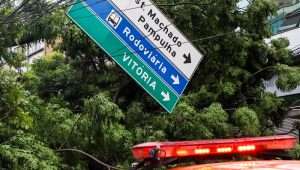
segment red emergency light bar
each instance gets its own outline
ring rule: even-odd
[[[136,159],[144,158],[143,159],[151,158],[149,151],[154,149],[159,148],[164,151],[158,151],[157,156],[160,157],[180,157],[191,156],[204,155],[221,154],[234,153],[255,152],[265,150],[289,149],[293,149],[296,145],[297,139],[296,137],[285,135],[279,136],[258,137],[246,138],[230,139],[208,140],[189,141],[167,142],[153,142],[143,143],[132,147],[132,151]]]

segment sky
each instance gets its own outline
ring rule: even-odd
[[[239,7],[242,8],[248,5],[249,4],[247,0],[240,0],[240,2],[238,4]]]

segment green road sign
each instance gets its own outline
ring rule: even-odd
[[[107,24],[106,21],[104,21],[99,17],[84,3],[77,3],[70,8],[67,13],[67,16],[74,22],[96,43],[121,67],[139,84],[158,102],[170,113],[172,112],[175,106],[179,99],[179,96],[173,91],[143,62],[138,57],[117,35]],[[109,15],[109,13],[104,13],[101,15]]]

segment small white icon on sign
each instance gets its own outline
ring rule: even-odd
[[[106,19],[106,21],[107,21],[116,29],[121,22],[122,20],[122,19],[112,8],[112,10]]]

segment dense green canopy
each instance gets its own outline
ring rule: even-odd
[[[273,35],[266,18],[276,15],[278,4],[272,0],[251,0],[247,7],[240,9],[236,5],[239,0],[154,0],[155,3],[190,40],[199,40],[192,43],[205,55],[172,114],[168,113],[129,76],[106,55],[92,40],[64,15],[66,3],[49,11],[27,27],[25,22],[34,20],[26,20],[19,23],[14,22],[0,25],[0,36],[7,40],[15,23],[24,28],[10,40],[17,42],[19,37],[34,36],[34,42],[44,39],[49,43],[55,45],[56,54],[35,60],[29,72],[19,75],[13,71],[0,70],[0,168],[7,169],[84,169],[106,168],[83,154],[76,152],[65,152],[67,148],[85,152],[110,165],[126,169],[134,160],[131,147],[142,142],[214,139],[274,135],[273,128],[280,127],[289,110],[290,104],[270,93],[265,91],[263,80],[268,80],[275,74],[282,75],[275,84],[282,91],[294,90],[300,83],[299,68],[290,66],[293,62],[290,56],[290,50],[286,49],[289,44],[287,39],[281,38],[266,44],[263,39]],[[11,45],[0,40],[1,51],[0,56],[6,61],[7,50]],[[39,1],[39,5],[32,4],[32,10],[42,9],[52,3]],[[1,21],[8,15],[9,8],[0,7]],[[295,159],[299,159],[299,144],[296,149],[291,152]],[[11,66],[20,67],[18,62],[11,62]],[[55,43],[56,38],[60,38],[61,42]],[[299,123],[295,123],[295,127],[299,127]],[[30,0],[29,4],[36,2]]]

